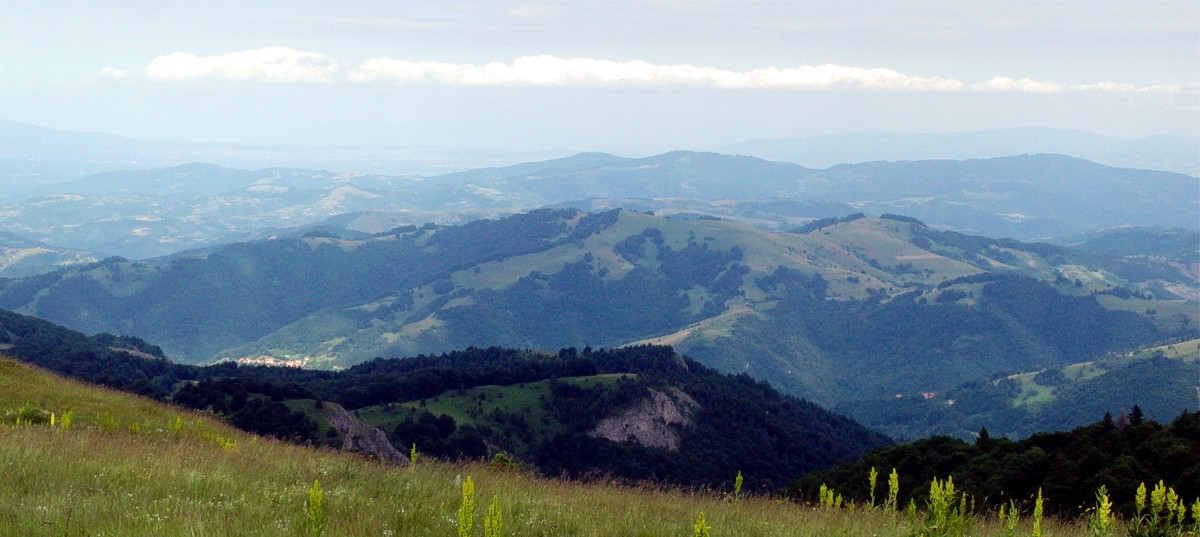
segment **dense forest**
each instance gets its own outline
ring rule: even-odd
[[[851,460],[872,448],[889,443],[888,438],[803,400],[784,395],[750,376],[721,374],[662,346],[640,346],[617,349],[565,348],[556,353],[498,348],[480,348],[402,359],[378,359],[338,372],[225,364],[202,367],[176,364],[162,358],[159,350],[141,340],[104,335],[89,337],[34,318],[0,311],[0,322],[11,356],[64,374],[215,413],[242,429],[298,442],[337,444],[340,439],[321,434],[320,402],[334,402],[370,421],[371,414],[402,405],[406,410],[386,432],[397,447],[416,443],[424,454],[448,458],[475,458],[500,452],[546,474],[576,477],[603,476],[636,482],[644,480],[690,486],[723,486],[740,471],[746,477],[748,490],[769,491],[802,474]],[[590,433],[599,420],[619,414],[656,392],[682,393],[697,405],[692,421],[670,427],[680,440],[676,450],[602,438]],[[548,388],[537,406],[493,413],[472,423],[458,423],[452,415],[425,410],[431,398],[459,396],[483,387],[512,387],[511,398],[530,383],[542,383]],[[580,385],[573,378],[620,378],[617,382]],[[530,423],[551,418],[551,428],[537,428]]]
[[[643,346],[609,350],[565,348],[556,353],[484,347],[404,359],[378,359],[338,372],[225,364],[202,367],[171,363],[155,345],[140,339],[102,334],[90,337],[35,318],[0,310],[0,342],[6,354],[70,376],[216,413],[243,429],[300,442],[337,444],[318,412],[322,401],[335,402],[368,420],[386,408],[399,409],[384,428],[395,445],[418,444],[424,454],[445,458],[475,458],[501,452],[548,475],[601,476],[698,486],[724,487],[739,470],[746,476],[748,490],[769,491],[803,475],[844,463],[888,441],[883,437],[805,401],[786,396],[744,374],[723,375],[665,347]],[[1027,501],[1041,486],[1052,509],[1068,512],[1084,502],[1097,485],[1106,484],[1124,509],[1137,482],[1167,479],[1184,495],[1200,495],[1193,485],[1200,482],[1200,414],[1186,412],[1166,426],[1146,417],[1139,406],[1129,414],[1064,433],[1040,433],[1021,441],[993,438],[983,429],[973,443],[941,436],[880,449],[849,465],[805,476],[789,486],[789,494],[804,498],[826,482],[851,497],[864,498],[867,468],[896,469],[904,478],[906,497],[915,497],[934,476],[954,475],[959,487],[984,502]],[[681,440],[678,452],[626,442],[612,442],[587,433],[598,421],[642,401],[650,391],[679,390],[694,399],[700,408],[692,425],[676,428]],[[493,406],[483,413],[437,411],[440,398],[483,406],[487,398],[517,397],[534,392],[538,404],[515,411]],[[1138,366],[1150,382],[1156,370],[1178,363],[1157,358]],[[607,377],[618,379],[610,383],[579,381]]]
[[[958,489],[974,498],[979,507],[999,505],[1010,500],[1028,507],[1041,488],[1047,512],[1072,517],[1094,502],[1094,491],[1103,484],[1111,492],[1115,507],[1128,517],[1134,512],[1134,494],[1140,483],[1166,482],[1183,498],[1200,498],[1200,413],[1186,411],[1165,425],[1146,418],[1136,405],[1127,414],[1105,415],[1101,421],[1065,432],[1039,433],[1018,442],[992,437],[984,428],[973,443],[942,436],[881,448],[848,465],[807,475],[789,485],[788,494],[795,498],[815,499],[822,483],[858,501],[870,498],[867,476],[872,466],[883,476],[895,468],[901,480],[901,505],[914,498],[919,502],[926,496],[932,479],[952,476]]]
[[[995,436],[1022,438],[1040,431],[1068,430],[1107,412],[1114,414],[1138,404],[1147,416],[1161,420],[1170,419],[1183,410],[1200,411],[1196,395],[1197,361],[1166,357],[1154,352],[1145,357],[1124,358],[1124,354],[1117,357],[989,380],[971,381],[925,398],[915,394],[902,398],[888,397],[847,402],[836,405],[832,409],[903,441],[941,434],[970,440],[984,426]],[[1198,340],[1175,344],[1196,356]]]
[[[785,279],[786,272],[778,271],[758,284],[772,290],[784,278],[787,291],[777,293],[778,300],[769,317],[741,320],[733,334],[688,351],[722,369],[734,369],[737,364],[753,363],[753,375],[825,403],[943,389],[967,382],[1089,359],[1107,352],[1131,348],[1164,337],[1149,321],[1131,312],[1105,310],[1094,297],[1063,295],[1048,283],[1017,275],[989,274],[945,281],[936,299],[928,300],[920,292],[902,295],[885,302],[870,299],[854,301],[825,300],[823,281],[804,278]],[[864,368],[880,372],[876,375],[859,375]],[[807,375],[794,374],[797,369],[815,372]]]

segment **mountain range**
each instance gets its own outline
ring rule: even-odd
[[[1025,240],[1054,237],[1130,225],[1193,228],[1200,214],[1195,194],[1200,179],[1167,172],[1114,168],[1060,155],[1033,155],[962,161],[873,162],[816,170],[788,163],[712,153],[674,152],[638,159],[595,153],[499,168],[486,168],[421,178],[276,168],[249,171],[198,163],[158,169],[105,172],[41,185],[17,175],[4,182],[20,185],[28,197],[0,206],[0,230],[55,248],[140,259],[274,235],[282,229],[316,224],[331,218],[351,229],[376,233],[402,224],[458,223],[549,206],[580,208],[593,211],[622,206],[667,215],[715,216],[770,230],[785,230],[815,219],[858,212],[907,214],[934,226],[968,233]]]
[[[982,159],[1024,154],[1051,153],[1069,155],[1116,167],[1162,170],[1195,176],[1200,175],[1200,139],[1190,136],[1159,135],[1128,139],[1099,135],[1080,131],[1027,127],[1018,127],[985,131],[946,133],[918,133],[882,131],[833,134],[814,136],[754,140],[715,148],[717,152],[756,156],[764,159],[800,163],[815,167],[827,167],[839,164],[883,160],[893,161]]]
[[[491,345],[537,349],[667,343],[717,370],[748,373],[793,394],[827,405],[953,389],[965,383],[1071,364],[1173,338],[1192,338],[1200,321],[1194,303],[1169,289],[1191,289],[1195,267],[1165,258],[1139,257],[1155,269],[1121,276],[1106,267],[1114,258],[1052,245],[992,239],[936,230],[909,216],[827,218],[791,232],[776,233],[711,218],[666,218],[620,210],[593,214],[567,209],[547,209],[455,226],[407,226],[376,234],[329,228],[222,247],[194,255],[147,261],[115,259],[0,283],[0,306],[48,319],[88,333],[134,334],[154,342],[174,358],[191,363],[218,360],[339,368],[380,357],[396,357]]]
[[[238,168],[300,167],[372,174],[424,176],[566,156],[580,152],[564,148],[535,150],[459,147],[453,148],[331,144],[289,145],[244,144],[171,140],[142,140],[108,134],[67,131],[0,119],[0,162],[23,165],[31,177],[52,180],[104,171],[169,167],[188,162],[203,162]],[[1200,142],[1196,137],[1160,135],[1134,138],[1120,138],[1079,131],[1034,127],[1018,127],[974,132],[928,133],[885,131],[854,132],[752,140],[715,147],[695,148],[720,153],[744,155],[820,168],[879,160],[897,161],[982,159],[1023,154],[1053,153],[1069,155],[1116,167],[1150,169],[1200,176],[1200,157],[1195,150]]]
[[[1185,344],[1196,336],[1200,242],[1197,176],[1111,166],[1062,155],[1038,154],[962,160],[876,161],[817,169],[749,156],[680,151],[636,159],[597,153],[434,175],[404,176],[291,168],[240,169],[197,163],[158,168],[146,161],[121,169],[151,145],[4,123],[0,136],[18,139],[2,154],[9,202],[0,207],[0,306],[52,320],[78,330],[143,336],[183,363],[227,361],[340,369],[380,357],[409,356],[491,345],[536,349],[667,344],[711,367],[767,380],[785,392],[831,406],[900,438],[943,432],[963,436],[985,421],[1004,434],[1027,435],[1035,423],[1059,427],[1081,422],[1041,412],[1054,406],[1115,409],[1119,398],[1086,399],[1098,386],[1152,370],[1158,378],[1190,362],[1189,355],[1162,363],[1151,350]],[[958,142],[942,137],[917,137],[903,143],[947,148],[946,156],[986,139],[1029,140],[1066,139],[1123,154],[1128,145],[1060,133],[1009,131],[968,136]],[[1158,413],[1188,407],[1190,383],[1179,383],[1153,409]],[[33,154],[57,146],[60,158]]]

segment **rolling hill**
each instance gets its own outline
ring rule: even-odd
[[[590,152],[559,159],[425,177],[409,177],[283,168],[246,170],[196,163],[163,168],[110,171],[63,179],[30,181],[27,172],[16,171],[9,182],[19,185],[22,197],[0,205],[0,229],[57,247],[137,259],[173,254],[186,250],[278,235],[281,229],[312,225],[330,219],[353,230],[375,233],[403,225],[459,223],[546,207],[572,207],[599,210],[622,207],[668,215],[715,216],[766,229],[784,230],[815,219],[857,212],[872,214],[899,213],[919,218],[933,226],[989,236],[1030,240],[1124,226],[1195,227],[1200,208],[1194,201],[1198,178],[1166,172],[1111,167],[1060,155],[1031,155],[969,160],[874,162],[839,165],[823,170],[743,156],[677,151],[639,159]]]
[[[371,361],[339,372],[219,364],[202,368],[165,361],[157,348],[140,340],[104,335],[89,337],[35,318],[0,311],[1,351],[10,356],[88,381],[109,385],[218,415],[242,430],[300,443],[324,444],[381,458],[405,459],[391,448],[417,445],[421,453],[448,460],[479,460],[500,453],[508,460],[550,476],[595,477],[696,487],[718,485],[740,470],[763,492],[782,486],[793,477],[848,461],[889,439],[811,403],[785,395],[744,375],[723,375],[675,353],[668,347],[641,346],[618,349],[564,349],[556,354],[500,348],[470,348],[442,355]],[[66,401],[38,408],[69,410]]]
[[[15,234],[0,232],[0,276],[16,277],[40,273],[64,266],[85,264],[100,261],[98,256],[86,252],[50,246]]]
[[[768,233],[732,222],[709,219],[670,219],[626,211],[591,214],[570,210],[541,210],[506,218],[452,226],[409,226],[374,235],[320,231],[217,248],[202,255],[150,262],[114,260],[1,283],[0,305],[90,333],[134,334],[161,345],[168,355],[184,361],[238,360],[244,363],[295,363],[318,368],[344,367],[367,360],[496,345],[517,348],[614,347],[634,343],[667,343],[708,365],[770,381],[784,391],[825,404],[923,391],[945,391],[966,382],[1078,362],[1195,332],[1198,321],[1195,305],[1172,295],[1153,296],[1151,282],[1130,281],[1095,265],[1091,254],[1051,245],[989,239],[936,230],[908,217],[829,219],[790,233]]]

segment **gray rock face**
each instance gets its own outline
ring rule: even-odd
[[[342,407],[334,403],[325,402],[326,416],[332,426],[346,438],[341,450],[356,453],[363,454],[389,464],[404,465],[410,464],[409,458],[400,452],[392,445],[383,431],[356,418]]]
[[[671,389],[669,394],[651,388],[650,396],[620,415],[603,419],[587,434],[617,442],[631,442],[647,447],[663,448],[672,451],[679,451],[681,431],[691,426],[694,422],[694,414],[701,407],[692,397],[677,389]]]

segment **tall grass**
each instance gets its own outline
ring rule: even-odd
[[[252,535],[297,537],[312,532],[307,508],[314,507],[314,490],[320,490],[321,532],[326,536],[451,536],[457,532],[464,476],[472,476],[473,497],[491,497],[497,508],[495,531],[500,532],[499,504],[504,505],[502,533],[511,536],[682,536],[702,531],[721,536],[907,536],[914,527],[887,510],[820,508],[749,495],[734,503],[719,494],[625,486],[608,482],[584,483],[542,478],[481,463],[450,463],[427,459],[417,466],[392,467],[329,450],[306,448],[247,435],[209,417],[160,405],[151,401],[54,378],[45,373],[0,360],[0,409],[18,409],[25,404],[60,415],[72,408],[76,419],[69,429],[41,424],[0,424],[0,535],[99,535],[214,536]],[[1045,537],[1089,535],[1086,524],[1050,520],[1042,527]],[[1003,535],[1002,526],[990,520],[975,519],[971,535]],[[129,432],[129,423],[139,423],[137,434]],[[1029,535],[1031,526],[1025,524],[1019,534]]]

